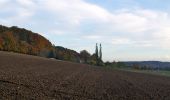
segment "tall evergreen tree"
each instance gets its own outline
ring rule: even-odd
[[[96,61],[96,65],[99,65],[99,55],[98,48],[98,44],[96,42],[96,48],[95,53]]]
[[[95,52],[96,58],[97,60],[99,56],[98,53],[98,44],[96,42],[96,47]]]
[[[100,42],[100,48],[99,55],[99,59],[102,60],[102,47]]]
[[[100,46],[99,55],[99,66],[103,66],[102,55],[102,46],[100,42]]]

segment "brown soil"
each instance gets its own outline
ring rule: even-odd
[[[49,59],[19,54],[3,52],[0,52],[0,99],[5,99],[30,100],[30,99],[46,100],[50,99],[51,100],[170,100],[170,77],[166,77],[146,74],[135,73],[123,71],[105,69],[87,65],[71,63],[71,62],[58,61],[53,59]]]

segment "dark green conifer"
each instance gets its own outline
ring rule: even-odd
[[[96,58],[97,60],[99,56],[98,53],[98,44],[96,42],[96,47],[95,52]]]
[[[100,48],[99,55],[99,59],[102,60],[102,47],[100,42]]]

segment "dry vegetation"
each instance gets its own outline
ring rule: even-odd
[[[70,63],[70,62],[57,61],[53,59],[49,59],[31,56],[4,52],[0,52],[0,99],[15,99],[19,100],[30,99],[36,99],[41,100],[52,99],[61,100],[59,99],[68,100],[77,100],[75,99],[81,100],[120,100],[170,100],[170,78],[166,77],[129,72],[113,70],[104,69],[86,65]]]

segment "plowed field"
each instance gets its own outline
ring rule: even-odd
[[[24,100],[36,99],[37,100],[170,100],[170,77],[166,77],[154,75],[145,74],[129,72],[116,70],[111,70],[87,65],[71,63],[71,62],[58,61],[53,59],[49,59],[38,57],[19,54],[3,52],[0,52],[0,99],[4,100],[8,99]]]

